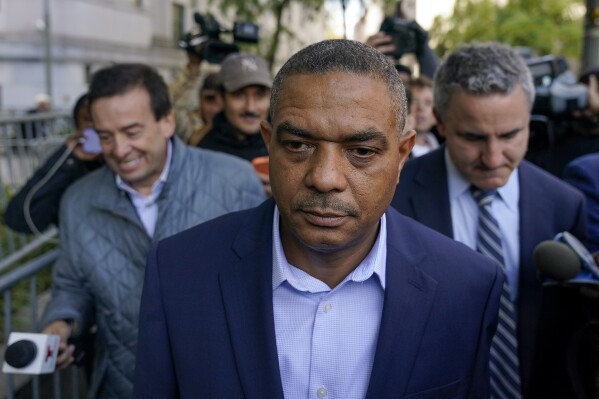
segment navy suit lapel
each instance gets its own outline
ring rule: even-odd
[[[238,371],[246,398],[283,398],[283,394],[278,363],[274,325],[272,293],[272,231],[273,201],[268,201],[260,207],[260,212],[241,228],[233,249],[240,258],[238,263],[221,272],[219,278],[226,315]]]
[[[400,216],[391,208],[387,213],[388,243],[385,298],[381,323],[374,363],[366,398],[402,397],[407,388],[412,368],[418,354],[421,340],[433,305],[437,282],[425,273],[418,267],[427,255],[416,241],[408,241],[409,232],[402,230]],[[405,247],[409,242],[410,248]]]
[[[453,239],[453,230],[452,226],[447,179],[447,173],[444,158],[444,147],[429,154],[430,158],[420,164],[420,168],[415,175],[414,189],[410,199],[411,205],[415,215],[415,219],[435,230]]]

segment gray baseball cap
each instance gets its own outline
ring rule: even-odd
[[[234,53],[227,56],[222,62],[219,77],[219,81],[226,91],[233,92],[248,86],[255,85],[264,86],[270,88],[272,87],[272,79],[266,61],[262,58],[254,55],[243,53]]]

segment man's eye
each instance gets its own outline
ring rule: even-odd
[[[478,141],[484,141],[486,138],[486,136],[478,135],[474,134],[470,134],[466,133],[467,134],[463,134],[462,137],[464,140],[473,142]]]
[[[501,135],[501,139],[506,140],[510,140],[516,137],[518,133],[519,132],[511,132]]]
[[[291,151],[301,151],[306,149],[307,147],[308,146],[304,143],[296,141],[285,141],[287,142],[283,142],[283,146],[286,148]]]
[[[373,149],[364,147],[360,147],[351,149],[350,148],[350,152],[355,156],[362,158],[367,158],[372,156],[376,153]]]

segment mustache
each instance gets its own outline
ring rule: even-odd
[[[318,210],[323,212],[330,211],[355,217],[359,216],[359,212],[354,205],[341,201],[334,196],[334,194],[326,193],[316,193],[300,199],[293,205],[293,210],[295,211]]]

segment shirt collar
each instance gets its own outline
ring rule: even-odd
[[[166,182],[169,173],[172,155],[172,144],[171,140],[168,140],[167,145],[167,156],[164,168],[158,180],[153,184],[150,196],[156,195],[162,188],[162,187]],[[122,179],[117,173],[116,175],[116,184],[118,188],[131,194],[137,196],[141,196],[141,194],[124,181]]]
[[[385,282],[387,243],[386,215],[381,216],[379,232],[376,240],[371,250],[364,260],[346,277],[340,285],[349,280],[356,282],[362,282],[370,278],[373,274],[377,275],[381,286],[384,291],[385,287]],[[312,279],[309,275],[303,271],[293,266],[288,263],[284,252],[280,238],[279,220],[280,216],[277,205],[275,206],[273,222],[273,281],[272,286],[273,290],[280,286],[283,282],[287,281],[295,288],[302,291],[307,291],[304,283],[306,279]],[[326,291],[331,290],[323,282],[320,291]]]
[[[447,172],[448,186],[449,196],[450,202],[455,201],[458,197],[462,196],[465,192],[469,191],[472,184],[464,178],[460,172],[456,168],[449,155],[447,147],[445,147],[444,155]],[[519,178],[518,167],[512,171],[506,184],[497,189],[499,196],[510,210],[515,211],[518,209],[519,193]]]

